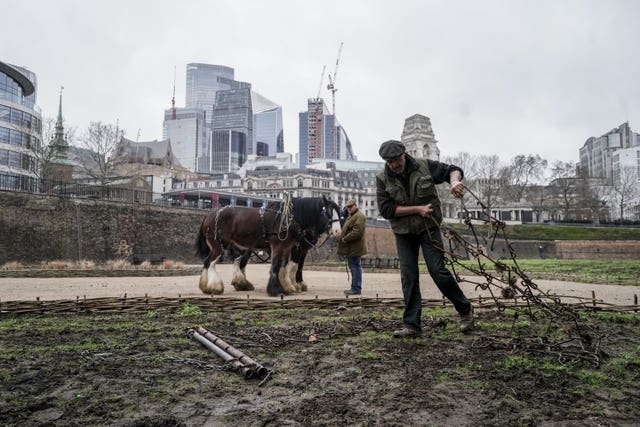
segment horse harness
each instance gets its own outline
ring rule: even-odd
[[[285,203],[280,203],[277,211],[268,208],[264,205],[260,207],[258,212],[261,226],[261,238],[266,246],[269,246],[269,239],[271,235],[277,235],[282,240],[287,240],[289,229],[293,226],[295,234],[299,236],[296,242],[296,246],[300,246],[303,242],[311,248],[317,247],[316,246],[318,236],[307,236],[307,230],[303,230],[294,217],[291,206],[285,209]],[[220,214],[231,205],[227,205],[218,210],[215,217],[214,228],[214,239],[224,246],[221,232],[218,225]],[[321,214],[328,220],[327,233],[332,223],[339,220],[334,220],[327,211],[326,206],[323,206]],[[275,213],[272,223],[268,225],[265,216],[267,210]],[[270,231],[273,227],[280,217],[281,226],[277,232]],[[330,236],[327,237],[320,246],[324,245]],[[287,234],[281,238],[283,232]],[[284,218],[285,210],[287,218]]]

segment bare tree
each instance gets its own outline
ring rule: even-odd
[[[446,157],[441,160],[445,163],[456,165],[461,168],[466,176],[475,174],[477,169],[478,157],[466,152],[462,152],[450,157]]]
[[[470,176],[473,176],[476,170],[477,157],[465,152],[462,152],[450,157],[448,156],[441,159],[442,162],[460,167],[463,171],[465,179],[465,186]],[[456,207],[460,202],[451,195],[450,190],[450,186],[447,184],[442,184],[437,186],[438,194],[441,201],[441,207],[445,216],[454,217],[456,214]],[[461,216],[460,218],[461,222],[463,219]]]
[[[545,171],[547,167],[547,160],[543,159],[538,155],[523,155],[521,154],[511,159],[511,163],[507,168],[507,174],[510,186],[507,193],[506,191],[504,195],[514,201],[520,201],[524,196],[526,187],[534,183],[541,183],[543,179]]]
[[[119,139],[123,136],[124,132],[118,129],[118,126],[111,124],[105,124],[101,122],[91,122],[85,134],[80,138],[81,146],[86,149],[87,161],[81,163],[81,167],[85,174],[95,180],[97,184],[104,187],[113,179],[118,161],[115,155],[116,150]]]
[[[585,212],[594,224],[600,224],[601,219],[606,219],[607,215],[606,201],[609,197],[611,187],[606,184],[606,180],[602,178],[590,178],[586,176],[581,176],[577,182],[576,186],[577,196],[577,207]]]
[[[502,163],[497,155],[483,155],[477,157],[476,164],[482,166],[475,169],[473,177],[469,176],[467,179],[472,181],[475,194],[486,207],[487,215],[489,215],[494,207],[498,205],[501,188],[506,182],[506,170]]]
[[[575,167],[572,163],[557,161],[552,166],[551,171],[552,187],[555,191],[555,195],[558,202],[561,206],[564,213],[564,219],[569,219],[570,211],[574,205],[574,195],[576,191],[576,184]]]
[[[535,222],[541,222],[542,213],[550,210],[551,204],[550,195],[550,191],[545,185],[531,185],[526,187],[524,197],[530,204],[535,215]]]
[[[620,222],[625,219],[625,212],[629,204],[640,197],[640,184],[637,169],[628,165],[615,172],[613,183],[613,198],[619,217]]]

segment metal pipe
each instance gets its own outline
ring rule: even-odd
[[[225,352],[234,357],[244,365],[252,369],[258,377],[263,377],[270,371],[268,369],[239,350],[232,346],[201,326],[197,326],[195,331],[216,346],[220,348]]]
[[[188,330],[188,336],[200,342],[205,347],[213,352],[225,361],[231,365],[234,370],[241,372],[244,377],[249,378],[254,378],[254,371],[245,365],[237,358],[222,349],[199,333],[193,330]]]

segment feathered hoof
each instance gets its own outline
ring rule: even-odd
[[[218,295],[224,293],[224,283],[220,280],[216,280],[217,276],[216,274],[209,275],[207,269],[203,269],[200,278],[199,283],[199,287],[201,291],[205,294],[209,294]]]
[[[308,291],[308,288],[305,282],[303,281],[301,282],[297,282],[297,287],[299,287],[301,292],[305,292]]]
[[[223,294],[224,290],[224,287],[222,283],[216,284],[212,284],[210,285],[205,283],[204,287],[201,283],[200,290],[205,294],[209,294],[218,295]]]
[[[252,291],[255,289],[252,283],[245,279],[243,280],[236,280],[234,279],[231,283],[231,284],[235,289],[237,291]]]

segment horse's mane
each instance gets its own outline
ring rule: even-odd
[[[335,210],[338,216],[340,216],[340,208],[338,204],[331,200],[325,197],[293,197],[291,200],[292,206],[293,220],[297,222],[300,227],[305,228],[317,225],[318,221],[318,216],[323,207],[329,212],[329,219],[332,215],[331,210]],[[281,210],[282,208],[283,201],[269,201],[267,208],[275,210]]]
[[[293,208],[294,220],[303,228],[317,224],[318,216],[320,212],[325,205],[323,198],[315,197],[305,197],[301,198],[295,198],[291,199]]]

